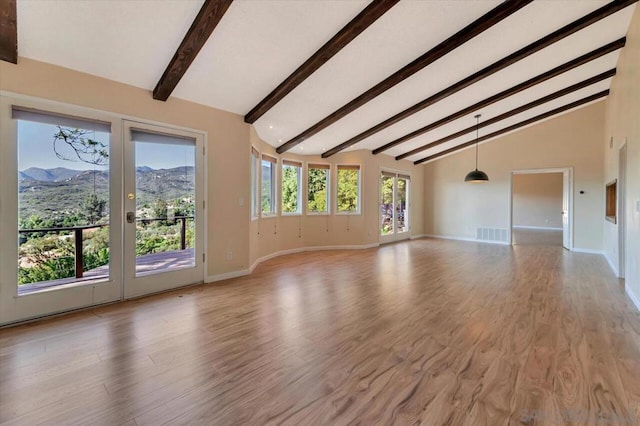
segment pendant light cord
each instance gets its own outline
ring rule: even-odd
[[[479,119],[481,116],[481,114],[478,114],[474,117],[477,119],[476,132],[476,165],[475,169],[477,172],[478,168],[478,149],[479,129]]]

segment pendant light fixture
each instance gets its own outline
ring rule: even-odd
[[[489,181],[488,175],[485,172],[478,170],[478,143],[479,121],[481,114],[477,114],[475,117],[477,121],[476,130],[476,165],[475,169],[467,174],[465,178],[465,182],[480,183]]]

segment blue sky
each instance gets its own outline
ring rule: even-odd
[[[60,167],[78,170],[106,170],[106,167],[97,166],[77,160],[77,157],[71,148],[66,147],[64,143],[57,143],[58,151],[67,158],[73,158],[77,161],[62,160],[57,157],[53,148],[53,136],[57,131],[57,127],[49,124],[18,120],[18,169],[22,171],[31,167],[37,167],[45,169]],[[193,147],[150,143],[136,143],[136,150],[137,166],[147,166],[155,169],[170,168],[188,165],[193,167],[194,161]],[[94,132],[91,138],[108,145],[110,134],[102,132]]]

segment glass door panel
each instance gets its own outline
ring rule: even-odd
[[[394,199],[394,175],[388,175],[383,172],[381,177],[380,192],[381,196],[380,207],[380,235],[384,236],[392,234],[395,232],[395,222]]]
[[[203,172],[202,135],[128,122],[125,126],[127,157],[125,176],[126,197],[125,202],[125,297],[160,291],[202,281],[204,277],[203,259]]]
[[[394,172],[382,171],[380,178],[380,243],[386,243],[395,241],[402,239],[409,238],[409,196],[410,176]]]
[[[112,127],[120,128],[100,114],[70,107],[43,105],[33,102],[2,97],[2,115],[10,117],[2,129],[2,140],[0,174],[0,196],[5,207],[0,212],[0,219],[3,223],[1,247],[3,255],[0,261],[0,324],[115,300],[120,297],[119,257],[113,258],[113,247],[120,246],[119,227],[119,178],[112,173],[120,166],[111,153],[119,148],[119,140],[112,141]]]
[[[110,131],[87,129],[88,125],[69,126],[17,119],[18,167],[18,294],[20,295],[91,280],[103,280],[109,278],[109,257],[110,253],[109,234],[109,152]]]
[[[177,269],[195,266],[195,185],[195,141],[183,143],[178,138],[173,144],[160,142],[148,142],[135,140],[136,182],[135,188],[136,242],[136,275],[161,272],[172,269]]]
[[[409,226],[408,193],[410,180],[406,177],[399,175],[396,179],[396,183],[397,201],[396,206],[397,228],[397,233],[404,233],[409,231]]]

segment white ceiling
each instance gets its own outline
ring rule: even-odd
[[[18,43],[20,55],[152,90],[155,86],[202,4],[203,0],[20,0],[18,4]],[[368,0],[275,0],[263,1],[235,0],[175,90],[173,96],[244,115],[368,4]],[[260,136],[273,146],[279,146],[376,84],[499,4],[496,0],[454,1],[402,0],[269,111],[254,124]],[[333,147],[528,44],[606,4],[607,0],[537,0],[294,148],[295,153],[318,154]],[[358,143],[350,149],[373,149],[625,35],[635,6],[631,6],[511,66]],[[478,111],[485,120],[615,67],[618,55],[617,51]],[[610,79],[480,130],[481,136],[610,87]],[[398,155],[475,124],[474,113],[385,151],[390,155]],[[414,161],[472,139],[471,134],[408,158]]]

